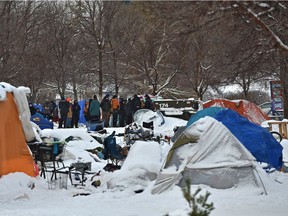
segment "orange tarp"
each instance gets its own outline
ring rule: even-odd
[[[35,176],[34,166],[34,162],[28,147],[26,143],[25,137],[19,117],[18,111],[12,93],[7,92],[7,100],[3,101],[0,101],[0,176],[8,174],[14,172],[23,172],[31,176]]]
[[[231,109],[237,112],[241,115],[245,117],[252,122],[253,122],[259,125],[263,122],[270,119],[257,105],[251,102],[244,100],[236,100],[218,99],[215,99],[208,101],[203,104],[203,108],[213,107],[222,107]]]

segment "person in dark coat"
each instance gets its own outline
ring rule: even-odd
[[[109,95],[107,94],[102,100],[100,104],[100,106],[102,110],[102,118],[104,121],[104,125],[105,127],[109,127],[110,112],[111,108],[111,103],[109,99]]]
[[[35,107],[34,107],[32,103],[29,103],[29,107],[31,115],[31,116],[35,114],[37,111]]]
[[[65,99],[63,96],[60,101],[58,106],[59,108],[59,114],[60,112],[59,121],[59,128],[62,128],[64,126],[65,129],[66,125],[67,115],[69,111],[70,103],[66,100]]]
[[[124,110],[125,110],[126,124],[127,125],[131,124],[132,122],[132,101],[130,97],[125,105]]]
[[[134,94],[132,101],[132,118],[134,114],[137,110],[141,109],[141,101],[139,97],[138,98],[137,94]]]
[[[57,106],[57,105],[54,100],[51,100],[50,105],[50,114],[53,118],[53,113],[55,109]]]
[[[149,95],[147,93],[145,96],[145,103],[144,107],[145,109],[149,109],[153,111],[155,110],[154,104]]]
[[[81,110],[79,103],[78,105],[78,101],[75,99],[72,105],[72,116],[71,127],[73,128],[75,125],[75,128],[78,128],[78,125],[80,113],[80,108]]]
[[[124,127],[125,126],[125,122],[126,116],[125,111],[126,99],[122,98],[120,98],[120,102],[118,103],[120,103],[119,114],[119,125],[120,127]]]
[[[44,111],[43,109],[44,118],[45,118],[49,120],[51,119],[51,112],[50,107],[51,109],[51,103],[48,98],[47,98],[45,102],[43,103],[43,107]]]

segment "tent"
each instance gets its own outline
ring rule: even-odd
[[[34,163],[31,153],[28,147],[26,142],[32,141],[35,139],[35,135],[32,126],[30,122],[30,111],[28,106],[28,102],[26,97],[26,93],[29,89],[22,87],[16,88],[6,83],[0,83],[0,125],[0,176],[8,174],[14,172],[23,172],[31,176],[35,176]]]
[[[252,122],[257,123],[255,124],[261,125],[261,123],[267,120],[269,120],[269,117],[255,104],[246,100],[236,100],[218,99],[214,99],[203,103],[203,107],[204,109],[210,107],[222,107],[231,109],[237,112],[241,115],[245,117]]]
[[[154,112],[154,111],[147,109],[139,109],[134,113],[133,118],[134,122],[138,123],[139,125],[143,126],[143,123],[149,123],[153,122],[153,125],[156,126],[162,126],[165,122],[165,120],[161,112],[159,111]]]
[[[36,113],[31,116],[30,120],[36,124],[38,125],[41,130],[49,128],[47,129],[53,129],[53,122],[48,120],[45,118],[40,114],[36,112]]]
[[[211,187],[221,189],[236,187],[243,185],[249,185],[257,187],[263,187],[262,182],[256,169],[261,169],[260,165],[256,163],[253,156],[242,144],[222,123],[211,117],[207,116],[199,120],[187,128],[182,133],[173,145],[169,152],[162,168],[152,189],[153,194],[162,192],[176,185],[185,186],[185,179],[189,178],[192,184],[205,184]]]
[[[198,111],[193,115],[190,117],[187,123],[186,128],[188,127],[201,118],[207,116],[214,117],[219,111],[225,109],[221,107],[209,107]]]
[[[208,116],[212,117],[220,122],[225,125],[234,136],[249,150],[258,162],[268,163],[268,167],[273,167],[278,170],[283,166],[282,157],[282,150],[283,148],[280,144],[271,134],[268,130],[256,124],[251,122],[247,119],[233,110],[226,108],[213,107],[209,107],[197,112],[194,116],[191,117],[187,123],[186,128],[187,128],[202,117]]]

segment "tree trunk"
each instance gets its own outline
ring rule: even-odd
[[[280,52],[280,79],[282,83],[282,96],[283,104],[284,114],[284,118],[288,119],[288,73],[287,68],[288,70],[287,64],[288,66],[287,54],[288,53],[283,50],[281,51]]]
[[[101,46],[99,51],[99,55],[98,59],[99,63],[98,75],[99,81],[99,98],[102,98],[103,94],[103,53],[102,46]]]

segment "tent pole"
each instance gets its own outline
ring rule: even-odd
[[[261,184],[264,191],[265,195],[268,195],[267,191],[260,176],[257,169],[256,170],[255,166],[253,170],[257,172],[256,173]]]

